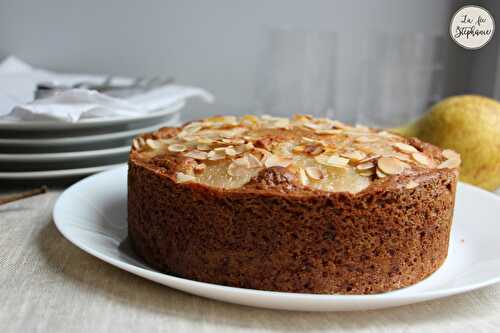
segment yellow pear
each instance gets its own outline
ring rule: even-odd
[[[407,136],[412,136],[440,147],[452,149],[460,153],[462,160],[460,171],[460,180],[490,190],[500,189],[500,103],[493,99],[475,95],[464,95],[446,98],[432,107],[423,117],[413,123],[394,131]]]

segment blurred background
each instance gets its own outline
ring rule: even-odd
[[[207,1],[186,0],[106,1],[4,1],[0,2],[0,59],[12,54],[34,66],[57,71],[132,76],[162,75],[175,77],[176,82],[202,87],[213,93],[218,100],[212,105],[194,102],[182,112],[184,120],[215,113],[224,114],[260,113],[285,114],[300,112],[326,115],[348,121],[360,121],[368,124],[392,126],[416,117],[431,104],[450,94],[475,93],[500,98],[499,48],[497,35],[487,46],[475,51],[465,50],[452,42],[448,33],[450,18],[457,9],[468,2],[451,0],[428,0],[334,1],[326,0],[296,1],[276,0],[255,2],[227,0]],[[500,1],[474,1],[495,15],[500,13]]]

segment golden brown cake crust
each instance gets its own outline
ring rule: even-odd
[[[319,191],[305,188],[298,181],[296,175],[285,168],[277,166],[263,169],[244,186],[236,189],[221,189],[193,182],[180,183],[175,180],[175,172],[187,159],[173,156],[155,156],[146,158],[136,149],[132,149],[129,161],[128,186],[128,220],[129,236],[136,252],[150,265],[164,272],[195,280],[232,286],[265,290],[308,293],[370,294],[393,290],[419,282],[441,266],[447,255],[458,171],[454,168],[438,168],[420,169],[416,172],[377,179],[366,188],[356,193]],[[409,143],[431,156],[440,156],[441,150],[412,138]],[[178,129],[164,129],[158,133],[147,135],[143,138],[168,137],[178,132]],[[411,182],[419,186],[408,186]]]

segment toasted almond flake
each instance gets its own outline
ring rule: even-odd
[[[181,133],[184,133],[188,135],[191,135],[197,132],[203,128],[203,124],[200,122],[194,122],[187,125],[183,128]]]
[[[168,150],[172,152],[182,152],[186,150],[188,148],[184,145],[180,144],[173,144],[169,146],[168,145]]]
[[[416,182],[412,180],[410,180],[405,186],[406,189],[411,189],[415,188],[419,186],[419,183]]]
[[[451,169],[459,167],[461,160],[459,159],[448,159],[438,165],[437,169],[442,169],[446,168]]]
[[[338,129],[319,129],[315,130],[315,133],[319,135],[334,135],[342,133],[342,131]]]
[[[148,138],[150,139],[146,139],[146,145],[150,148],[154,150],[156,150],[160,148],[161,147],[161,143],[159,141],[155,140]]]
[[[366,132],[369,132],[370,130],[370,128],[361,124],[355,124],[355,128],[358,130]]]
[[[374,147],[366,145],[360,145],[356,147],[358,148],[357,149],[367,154],[371,154],[376,152],[375,151]]]
[[[252,115],[244,115],[241,119],[241,124],[245,126],[253,126],[258,124],[259,123],[259,119],[256,116]]]
[[[361,163],[365,163],[366,162],[375,160],[381,157],[381,155],[379,154],[372,154],[374,155],[370,155],[363,159],[357,162]]]
[[[177,172],[176,175],[176,179],[177,181],[182,183],[187,182],[194,181],[195,179],[195,177],[191,175],[186,174],[181,172]]]
[[[375,169],[373,168],[371,169],[363,170],[358,172],[359,175],[365,177],[370,177],[374,175],[375,173]]]
[[[393,143],[392,146],[397,149],[397,150],[402,152],[405,153],[411,154],[418,151],[414,146],[407,144],[399,142],[395,143]]]
[[[320,180],[324,178],[324,175],[321,169],[317,167],[306,167],[305,170],[306,174],[312,179],[316,180]]]
[[[456,152],[450,149],[446,149],[442,151],[442,154],[445,158],[450,159],[456,159],[460,160],[460,155]]]
[[[342,168],[346,168],[349,162],[349,159],[344,158],[337,155],[333,155],[323,154],[315,157],[316,162],[317,162],[322,165],[333,167]]]
[[[285,118],[283,118],[276,121],[275,121],[271,124],[271,128],[286,128],[288,127],[290,123],[289,119]]]
[[[376,166],[375,165],[373,162],[369,161],[357,165],[356,168],[356,169],[361,170],[367,170],[372,169]]]
[[[238,153],[234,148],[230,147],[226,148],[225,147],[225,151],[224,149],[226,155],[230,156],[234,156],[238,155]]]
[[[412,153],[412,158],[419,163],[423,165],[428,167],[432,167],[432,161],[424,154],[420,152],[416,152]]]
[[[349,161],[349,159],[337,156],[338,155],[333,155],[328,158],[327,163],[331,165],[332,166],[344,167],[348,165]]]
[[[312,143],[324,145],[324,143],[320,140],[312,138],[306,137],[302,137],[302,140],[308,143]]]
[[[304,148],[303,152],[306,154],[313,156],[315,156],[321,154],[324,150],[322,146],[318,145],[306,145]]]
[[[379,140],[380,139],[375,136],[359,136],[355,138],[355,141],[361,143],[367,143],[374,142]]]
[[[299,146],[295,146],[292,150],[292,152],[296,153],[300,153],[304,151],[305,147],[304,145],[297,145]]]
[[[292,160],[288,159],[283,159],[275,155],[271,154],[265,159],[264,163],[265,167],[269,168],[275,166],[285,167],[289,166],[292,162]]]
[[[213,139],[206,137],[208,138],[203,137],[201,138],[199,138],[198,141],[199,144],[205,144],[209,145],[214,143],[215,141]]]
[[[376,176],[379,178],[383,178],[387,176],[386,174],[382,172],[378,167],[376,170]]]
[[[366,158],[367,154],[361,151],[357,150],[353,151],[348,151],[340,154],[341,156],[349,159],[356,162]]]
[[[398,138],[400,137],[392,133],[385,131],[381,131],[376,134],[382,137],[389,138]]]
[[[351,129],[352,127],[346,124],[335,120],[331,122],[331,126],[335,128],[342,129]]]
[[[209,152],[207,156],[208,160],[212,160],[213,161],[218,160],[225,159],[226,156],[225,155],[224,150],[213,150]]]
[[[132,144],[134,148],[134,149],[139,150],[142,148],[142,144],[141,146],[139,139],[138,141],[138,138],[135,138],[132,143]]]
[[[308,178],[304,169],[300,168],[298,171],[299,179],[302,185],[308,185],[309,183],[309,178]]]
[[[208,158],[208,154],[205,152],[203,151],[199,151],[196,150],[192,151],[184,153],[184,156],[192,158],[199,160],[204,160]]]
[[[402,173],[406,167],[406,164],[399,160],[399,159],[392,157],[382,157],[378,159],[377,164],[378,168],[384,173],[390,175],[397,175]]]
[[[196,146],[197,150],[204,151],[209,151],[211,150],[211,146],[209,144],[205,144],[201,143]]]

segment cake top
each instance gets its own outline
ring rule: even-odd
[[[156,132],[134,139],[132,152],[137,158],[160,167],[177,183],[196,183],[227,190],[250,187],[277,187],[285,191],[316,190],[330,192],[345,192],[356,193],[365,189],[373,183],[391,177],[427,173],[433,169],[457,169],[460,163],[460,156],[452,150],[442,150],[414,139],[410,139],[382,130],[373,129],[363,126],[350,126],[341,122],[324,118],[315,118],[305,115],[296,115],[292,119],[267,116],[246,115],[242,117],[228,116],[217,116],[189,123],[179,128],[164,128]],[[408,188],[417,187],[419,183],[409,179],[405,185]]]

